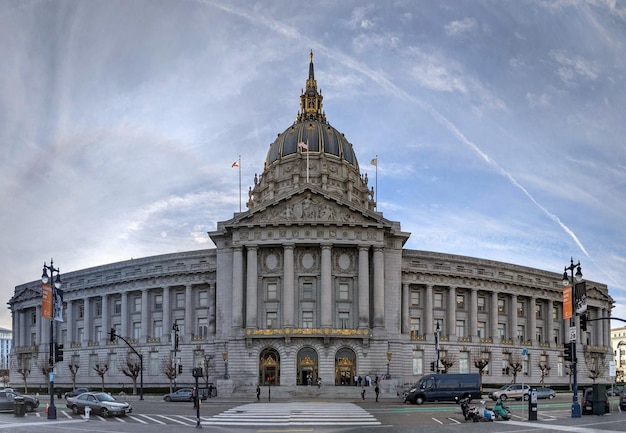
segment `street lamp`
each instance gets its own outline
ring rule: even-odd
[[[174,323],[172,327],[172,331],[174,332],[173,346],[174,352],[174,376],[173,380],[174,386],[174,390],[176,389],[177,367],[178,369],[177,362],[177,356],[178,342],[179,328],[175,320]]]
[[[222,352],[222,356],[223,358],[225,371],[224,375],[224,379],[229,379],[228,370],[228,355],[227,344],[225,341],[224,346],[224,351]]]
[[[436,322],[435,337],[436,358],[436,372],[439,373],[440,351],[439,341],[441,328],[440,330],[440,325],[439,321]]]
[[[55,353],[54,330],[54,308],[52,308],[50,319],[49,361],[50,369],[49,391],[50,400],[47,419],[57,419],[56,408],[54,402],[54,373]],[[51,286],[52,294],[51,301],[53,307],[56,304],[57,296],[56,290],[61,288],[62,285],[60,275],[60,269],[53,266],[53,261],[51,258],[51,265],[49,266],[44,262],[41,280],[43,284],[48,284],[48,282],[54,280],[54,284]],[[56,279],[53,277],[56,271]],[[48,275],[48,271],[50,271],[50,278]]]
[[[576,339],[571,340],[572,360],[571,364],[573,383],[573,398],[571,410],[571,417],[576,418],[581,417],[581,408],[578,399],[577,368],[576,343]],[[580,261],[576,264],[573,263],[573,259],[572,257],[570,265],[564,268],[563,278],[562,282],[565,287],[571,284],[573,293],[574,291],[574,283],[582,280],[583,274],[582,276]],[[575,327],[576,325],[575,319],[573,316],[570,320],[570,327]],[[568,271],[570,271],[571,279],[568,275]],[[574,269],[576,269],[576,274],[574,274]]]
[[[392,352],[390,346],[390,342],[388,342],[387,353],[386,351],[387,359],[387,366],[386,379],[390,379],[390,362],[392,358]]]

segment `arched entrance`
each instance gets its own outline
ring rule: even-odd
[[[259,372],[258,383],[265,385],[280,385],[280,356],[277,350],[273,348],[266,348],[260,353],[259,364]]]
[[[318,379],[318,358],[317,353],[313,348],[305,347],[298,352],[297,361],[297,376],[296,381],[297,385],[309,385],[316,384]]]
[[[338,350],[335,357],[335,385],[353,385],[354,379],[353,379],[357,372],[356,355],[352,349],[344,347]]]

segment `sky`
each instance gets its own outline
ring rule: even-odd
[[[0,9],[0,299],[10,300],[15,286],[39,279],[43,263],[51,260],[64,273],[133,258],[215,247],[206,233],[240,210],[239,170],[230,165],[241,157],[243,208],[255,174],[261,174],[269,144],[295,121],[308,73],[310,49],[314,54],[315,75],[329,123],[343,133],[354,147],[361,171],[377,184],[378,210],[411,234],[405,248],[471,256],[559,272],[571,263],[580,261],[584,278],[607,284],[616,304],[612,316],[626,319],[626,1],[525,0],[513,1],[446,0],[332,1],[270,0],[258,1],[166,0],[1,0]],[[0,308],[0,326],[11,328],[10,310]],[[378,157],[377,171],[369,162]]]

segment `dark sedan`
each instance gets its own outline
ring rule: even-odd
[[[19,395],[12,391],[2,390],[4,391],[0,391],[0,411],[14,411],[15,407],[15,397],[22,397],[24,401],[25,410],[31,412],[38,408],[40,404],[38,399],[34,397],[25,395]]]
[[[73,390],[65,393],[64,397],[67,399],[71,397],[75,397],[83,393],[88,392],[89,392],[89,389],[87,388],[77,388]]]

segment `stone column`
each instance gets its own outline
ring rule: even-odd
[[[448,305],[446,317],[444,320],[446,320],[448,324],[448,335],[451,341],[455,341],[456,333],[456,288],[453,286],[449,286],[448,291]]]
[[[128,311],[128,292],[123,292],[121,295],[121,330],[119,330],[124,338],[132,338],[129,334],[129,325],[130,319]]]
[[[163,298],[163,316],[162,314],[163,322],[163,338],[162,342],[167,342],[171,341],[172,320],[171,319],[171,289],[169,286],[165,286],[162,288]]]
[[[209,335],[215,335],[216,331],[216,308],[217,304],[216,299],[216,283],[212,283],[214,284],[209,284],[209,304],[208,329]]]
[[[528,331],[526,339],[530,341],[533,346],[537,334],[536,330],[537,326],[536,311],[536,305],[537,299],[535,296],[531,296],[529,301],[530,305],[529,325],[530,329]]]
[[[370,320],[369,313],[370,309],[369,304],[369,246],[361,245],[359,246],[358,267],[358,300],[359,328],[366,329],[370,327]]]
[[[402,283],[402,302],[401,333],[406,334],[410,333],[410,287],[409,283]]]
[[[554,325],[553,318],[553,312],[554,304],[552,299],[548,299],[546,305],[547,312],[546,313],[547,316],[545,321],[547,329],[545,334],[548,342],[552,348],[554,344],[554,334],[553,329]]]
[[[478,334],[478,290],[475,288],[471,288],[470,296],[469,315],[469,335],[475,342]]]
[[[286,244],[283,246],[284,250],[284,278],[282,298],[282,310],[283,318],[282,322],[284,327],[295,327],[295,321],[294,313],[295,309],[295,278],[294,255],[295,244]]]
[[[44,341],[43,334],[44,330],[43,329],[42,308],[41,303],[36,305],[35,310],[36,320],[36,324],[35,331],[36,329],[35,341],[31,342],[34,344]]]
[[[88,345],[92,340],[92,330],[93,326],[91,314],[90,298],[86,296],[83,300],[84,304],[83,314],[84,332],[84,340]]]
[[[243,325],[243,256],[242,247],[233,247],[233,275],[232,282],[233,280],[232,307],[232,327],[237,328],[241,328]]]
[[[385,316],[384,312],[385,306],[385,301],[384,290],[385,286],[384,263],[384,249],[381,247],[374,247],[373,262],[374,260],[374,327],[385,327]]]
[[[141,335],[142,341],[146,342],[149,335],[150,337],[152,333],[149,327],[151,322],[150,319],[150,312],[152,308],[149,301],[149,290],[144,288],[141,292],[141,326],[142,330]]]
[[[74,313],[74,305],[73,301],[67,301],[66,306],[66,310],[67,330],[66,339],[68,346],[75,342],[74,339],[74,330],[75,326]]]
[[[429,336],[433,334],[434,325],[433,310],[433,285],[427,285],[426,289],[424,314],[424,319],[425,323],[423,324],[422,329],[424,329],[424,334]]]
[[[196,328],[195,327],[193,311],[193,293],[191,284],[187,284],[185,287],[185,316],[184,314],[185,322],[185,341],[191,341],[191,337],[195,332]]]
[[[490,326],[491,336],[493,343],[499,342],[498,329],[499,320],[498,301],[498,292],[494,291],[491,294],[491,303]]]
[[[510,333],[512,341],[519,341],[517,334],[518,319],[517,310],[517,295],[511,293],[510,298],[510,315],[509,313],[511,328],[511,333]]]
[[[321,247],[321,327],[332,327],[333,323],[332,319],[335,311],[332,304],[332,292],[331,259],[331,250],[332,246],[329,244],[322,244]]]
[[[257,283],[258,266],[257,259],[257,246],[247,246],[247,282],[246,286],[247,294],[246,299],[247,303],[246,314],[246,328],[258,328],[257,317],[257,306],[258,302]]]
[[[109,302],[109,295],[105,294],[101,296],[102,310],[101,308],[102,315],[101,324],[102,334],[100,343],[106,345],[108,338],[108,333],[110,330],[110,325]]]

